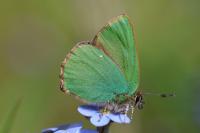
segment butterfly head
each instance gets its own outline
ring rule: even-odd
[[[140,91],[136,92],[136,93],[134,97],[134,106],[132,107],[137,108],[140,110],[143,109],[144,103],[145,103],[143,97],[143,95],[141,91]]]

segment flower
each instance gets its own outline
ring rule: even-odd
[[[97,133],[97,131],[88,129],[82,129],[82,123],[73,123],[75,124],[71,124],[61,125],[56,127],[44,129],[42,132],[43,133]]]
[[[95,126],[100,127],[104,126],[108,124],[112,121],[112,122],[121,123],[130,123],[131,121],[129,117],[125,114],[117,113],[112,113],[108,112],[104,113],[101,112],[102,108],[101,106],[95,105],[82,105],[78,107],[78,109],[79,113],[80,113],[84,116],[90,118],[90,122]]]

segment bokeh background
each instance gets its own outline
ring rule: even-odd
[[[119,133],[123,132],[130,133],[196,133],[200,131],[200,27],[200,1],[198,0],[104,0],[16,0],[2,0],[0,6],[0,128],[7,126],[6,133],[39,133],[42,129],[65,123],[84,121],[84,128],[95,128],[77,112],[77,106],[82,103],[70,96],[63,94],[58,88],[60,65],[66,54],[77,42],[84,40],[91,40],[97,32],[109,19],[122,13],[127,13],[135,25],[136,36],[141,67],[141,76],[140,89],[146,92],[175,92],[177,97],[165,99],[154,96],[145,96],[146,103],[143,111],[135,111],[133,122],[128,125],[113,124],[111,128],[111,133]]]

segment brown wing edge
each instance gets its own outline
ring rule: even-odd
[[[109,27],[110,23],[114,23],[113,22],[118,20],[119,18],[124,16],[128,18],[129,22],[131,22],[127,14],[123,13],[123,14],[117,16],[113,18],[108,21],[106,21],[108,22],[104,24],[104,25],[97,33],[94,37],[92,41],[92,45],[96,46],[97,47],[98,47],[96,43],[96,39],[97,39],[101,31],[102,32],[108,25]],[[134,25],[132,23],[129,24]],[[132,27],[132,29],[133,29],[133,28]]]
[[[97,33],[94,37],[92,41],[82,41],[76,44],[70,51],[66,56],[64,60],[61,64],[60,69],[60,90],[64,92],[66,94],[72,95],[77,99],[84,103],[90,103],[90,102],[81,98],[77,95],[71,92],[66,88],[64,86],[64,67],[67,62],[70,58],[71,54],[79,47],[82,45],[91,45],[103,51],[107,56],[111,58],[114,63],[116,64],[115,62],[109,54],[101,44],[97,45],[96,43],[96,39],[97,39],[99,33],[104,30],[108,25],[109,27],[109,23],[111,23],[115,21],[119,18],[125,16],[128,18],[129,22],[132,26],[132,31],[134,36],[136,36],[136,33],[133,28],[134,26],[134,25],[130,20],[129,16],[126,14],[123,14],[119,15],[113,18],[106,23]],[[138,58],[137,43],[136,37],[134,37],[135,41],[136,52],[137,58]],[[140,67],[139,63],[140,64],[138,59],[138,62],[138,64]],[[140,69],[139,70],[140,72]]]
[[[60,79],[59,86],[60,86],[60,90],[66,94],[72,95],[77,99],[84,103],[88,103],[90,102],[85,100],[81,98],[79,98],[81,97],[71,92],[66,88],[64,86],[64,69],[65,63],[66,65],[71,56],[71,54],[73,54],[75,50],[81,46],[82,45],[91,45],[91,41],[82,41],[80,42],[79,42],[71,49],[69,53],[68,52],[63,62],[61,63],[60,68],[60,76],[59,74]]]

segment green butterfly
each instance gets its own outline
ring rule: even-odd
[[[124,105],[133,105],[142,105],[142,96],[140,92],[136,92],[139,84],[139,68],[138,57],[136,51],[136,46],[134,36],[133,26],[130,21],[129,17],[124,14],[114,18],[107,23],[97,34],[92,41],[86,41],[80,42],[68,53],[61,66],[60,81],[60,87],[63,92],[69,93],[74,95],[83,101],[89,103],[104,103],[108,105],[109,110],[113,110],[116,112],[124,112],[125,110]],[[122,107],[122,111],[119,111]]]

